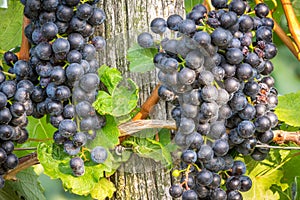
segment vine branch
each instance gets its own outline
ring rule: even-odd
[[[25,33],[24,31],[26,26],[30,24],[31,21],[25,16],[23,16],[22,33],[22,39],[20,51],[17,53],[18,59],[23,60],[29,61],[27,60],[29,60],[29,56],[30,44],[26,36],[25,37]]]
[[[13,169],[8,171],[4,176],[4,179],[7,180],[11,180],[16,181],[17,179],[16,177],[17,173],[30,167],[34,165],[39,164],[39,162],[37,158],[37,153],[35,152],[30,154],[29,154],[23,157],[19,158],[19,163],[17,167]]]

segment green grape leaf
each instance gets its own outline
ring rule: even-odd
[[[45,115],[42,119],[37,119],[31,116],[28,116],[28,124],[26,128],[29,134],[29,139],[23,144],[18,144],[17,147],[20,148],[33,147],[37,147],[40,142],[43,142],[49,144],[53,142],[53,134],[57,129],[52,126],[47,120],[47,118]],[[32,153],[32,151],[27,150],[25,151],[17,151],[16,153],[19,157]]]
[[[130,79],[123,80],[125,79],[123,79],[116,85],[111,94],[108,94],[103,91],[99,92],[96,100],[93,104],[93,105],[99,114],[105,115],[107,114],[112,116],[117,117],[123,116],[128,114],[136,107],[138,99],[138,86]]]
[[[44,168],[44,173],[53,179],[57,179],[57,178],[61,179],[64,188],[72,193],[85,196],[90,194],[92,192],[99,182],[100,178],[104,177],[104,171],[111,172],[112,170],[110,166],[112,166],[112,155],[109,153],[106,161],[102,164],[96,164],[91,161],[90,156],[87,156],[87,161],[85,161],[85,175],[78,177],[73,176],[69,165],[70,157],[65,153],[63,151],[61,147],[54,145],[48,145],[42,142],[38,147],[38,158],[41,164]]]
[[[20,2],[20,1],[19,1],[12,0],[8,1],[8,9],[0,8],[1,23],[0,24],[0,49],[3,50],[10,50],[10,49],[15,47],[21,43],[22,26],[23,14],[23,6]]]
[[[4,188],[3,187],[0,191],[0,199],[7,200],[17,200],[21,199],[17,194],[15,191],[15,190],[10,184],[11,181],[6,181]]]
[[[153,58],[158,51],[156,48],[144,48],[140,47],[136,42],[133,46],[128,49],[127,58],[127,59],[130,63],[129,68],[131,72],[141,72],[141,73],[153,70],[155,69],[155,67],[153,63]]]
[[[115,120],[114,117],[110,116],[111,115],[106,115],[106,125],[102,128],[97,131],[97,137],[89,143],[88,142],[87,147],[91,149],[97,146],[102,146],[108,149],[114,148],[119,142],[119,130]]]
[[[204,1],[194,0],[186,0],[184,1],[185,9],[186,13],[190,12],[194,6],[203,2]]]
[[[99,68],[98,73],[99,77],[101,81],[106,87],[107,88],[109,93],[111,94],[118,84],[122,79],[122,76],[120,71],[119,71],[115,68],[110,68],[109,66],[103,65]]]
[[[259,199],[270,200],[279,199],[279,195],[280,196],[278,192],[273,193],[271,189],[270,189],[273,184],[277,185],[277,186],[281,187],[282,191],[286,190],[288,188],[288,184],[284,183],[281,183],[280,179],[282,179],[284,175],[283,171],[282,171],[278,169],[269,162],[268,161],[264,161],[264,163],[260,162],[259,164],[258,161],[256,167],[251,170],[248,174],[252,181],[252,187],[248,192],[244,192],[243,195],[244,199],[249,200],[254,200]]]
[[[278,105],[275,110],[275,114],[277,115],[279,120],[284,122],[289,125],[294,126],[300,126],[300,120],[299,113],[298,113],[300,109],[300,91],[296,92],[298,93],[292,93],[277,97],[279,102]]]
[[[9,184],[16,192],[20,197],[22,196],[23,198],[33,200],[46,200],[45,196],[44,195],[44,190],[38,180],[38,176],[34,171],[32,167],[24,170],[23,170],[16,175],[17,179],[17,181],[7,181],[6,184]]]
[[[134,153],[141,157],[153,159],[154,161],[159,162],[165,167],[169,169],[171,169],[173,165],[173,161],[172,159],[171,152],[175,150],[175,145],[170,143],[166,145],[161,144],[160,142],[153,139],[147,138],[130,137],[129,139],[124,141],[123,145],[129,146],[127,145],[132,146]]]
[[[102,200],[106,199],[106,197],[112,198],[113,195],[116,190],[116,189],[113,183],[105,178],[101,178],[94,188],[91,192],[91,197],[95,199]]]

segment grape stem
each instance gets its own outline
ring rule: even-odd
[[[12,74],[8,72],[2,71],[2,73],[9,77],[14,79],[15,77],[16,79],[16,75],[14,74]]]
[[[25,147],[23,148],[14,148],[14,151],[18,151],[31,150],[37,150],[37,147]]]
[[[286,146],[288,147],[278,146],[273,146],[265,144],[257,144],[256,147],[261,148],[269,148],[273,149],[288,150],[300,150],[300,147],[294,147]]]

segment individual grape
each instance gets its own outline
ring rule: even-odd
[[[104,163],[108,156],[106,149],[100,146],[96,146],[98,147],[93,148],[91,152],[91,159],[95,162],[99,164],[100,164]]]
[[[207,85],[203,87],[201,91],[201,97],[203,101],[209,102],[213,102],[217,100],[218,96],[218,91],[216,87],[211,85]]]
[[[273,131],[269,130],[263,133],[258,134],[258,140],[263,143],[267,144],[273,141],[274,135]]]
[[[234,77],[230,77],[226,79],[225,79],[224,83],[225,89],[228,93],[233,93],[237,91],[240,87],[240,82]]]
[[[209,145],[203,144],[205,145],[202,145],[197,153],[197,158],[202,161],[208,161],[212,159],[213,155],[213,150]]]
[[[84,161],[79,157],[73,157],[70,161],[70,163],[69,163],[72,170],[77,170],[83,167],[84,167]]]
[[[57,87],[55,91],[55,94],[54,95],[56,100],[60,101],[64,101],[68,100],[71,96],[71,92],[69,88],[70,87],[68,87],[64,85],[61,85]]]
[[[53,135],[53,139],[55,143],[59,145],[63,145],[67,140],[67,138],[63,137],[60,133],[59,131],[55,131]]]
[[[4,53],[3,57],[6,64],[11,67],[14,66],[14,62],[15,64],[18,60],[18,58],[12,51],[8,51]]]
[[[245,1],[239,0],[235,0],[231,1],[228,7],[230,11],[232,11],[236,13],[238,14],[236,15],[240,15],[244,14],[245,10],[246,10],[246,6],[244,2]]]
[[[199,183],[201,185],[206,186],[210,185],[213,181],[213,176],[212,172],[211,172],[208,170],[205,169],[201,170],[201,171],[197,173],[197,183]]]
[[[202,68],[204,63],[204,57],[202,53],[199,51],[195,50],[190,52],[189,52],[186,57],[186,59],[185,57],[187,67],[189,67],[189,68],[194,70],[198,70]]]
[[[182,200],[197,200],[198,198],[198,197],[197,193],[193,190],[187,190],[183,192],[182,195]]]
[[[197,128],[197,132],[201,134],[202,135],[207,135],[209,133],[210,129],[210,124],[208,123],[201,123],[203,124],[199,124]]]
[[[265,159],[268,155],[268,150],[267,152],[263,152],[259,151],[256,147],[253,152],[251,154],[251,158],[256,161],[261,161]]]
[[[227,199],[227,195],[225,191],[224,190],[220,188],[218,188],[214,189],[211,193],[211,199],[218,200],[225,200]]]
[[[222,139],[220,139],[216,140],[213,144],[213,148],[212,146],[215,155],[218,156],[224,156],[228,153],[229,149],[229,145],[228,142]]]
[[[180,23],[183,19],[180,15],[176,14],[172,14],[174,15],[170,15],[167,20],[167,27],[172,30],[177,31],[178,31],[179,27],[178,27]]]
[[[50,58],[52,54],[52,49],[51,45],[47,42],[41,42],[35,47],[35,51],[34,51],[36,56],[41,60],[46,60],[44,61],[50,60]]]
[[[68,140],[69,141],[65,141],[63,145],[64,147],[64,151],[71,156],[77,155],[80,151],[80,147],[76,147],[73,143],[72,141]]]
[[[222,134],[226,132],[226,128],[223,121],[217,121],[210,123],[210,128],[209,132],[207,136],[213,139],[218,139],[220,138]]]
[[[244,94],[242,93],[235,93],[229,102],[229,104],[232,109],[232,110],[236,111],[240,111],[244,109],[248,104],[248,102]]]
[[[219,105],[227,105],[225,104],[229,101],[230,97],[229,94],[225,89],[221,88],[219,88],[218,91],[218,96],[216,100],[216,103]]]
[[[84,39],[82,35],[78,33],[72,33],[70,34],[69,34],[67,39],[68,39],[70,45],[70,49],[73,50],[79,50],[83,47],[84,43]]]
[[[11,154],[13,152],[14,148],[14,143],[11,141],[5,141],[1,144],[1,148],[7,153],[5,154]]]
[[[65,70],[61,67],[59,66],[55,66],[57,67],[54,67],[50,73],[50,81],[54,83],[55,85],[59,85],[65,82],[67,77],[66,78],[66,74]]]
[[[93,12],[93,7],[91,5],[87,3],[82,3],[84,4],[79,4],[81,5],[77,6],[76,15],[79,19],[83,20],[87,20],[92,16]]]
[[[13,67],[14,71],[14,72],[17,76],[24,77],[28,77],[30,75],[31,69],[27,62],[23,60],[20,60],[16,61]]]
[[[244,33],[251,32],[254,26],[254,24],[253,20],[251,16],[247,15],[245,15],[245,14],[241,16],[238,21],[239,21],[239,30]]]
[[[106,18],[105,12],[101,9],[99,8],[95,8],[94,7],[92,16],[88,19],[88,23],[89,23],[94,26],[97,25],[99,25],[103,23]]]
[[[56,15],[57,19],[63,22],[69,22],[74,14],[73,9],[71,7],[64,5],[59,5],[56,11]]]
[[[184,34],[188,35],[194,33],[196,30],[196,25],[194,21],[189,19],[185,19],[187,20],[183,20],[179,23],[178,27],[178,31]]]
[[[187,150],[183,152],[181,156],[183,162],[187,163],[188,164],[195,163],[197,159],[197,155],[195,151],[191,150]]]
[[[3,108],[5,109],[0,110],[0,124],[7,124],[11,121],[12,117],[10,110],[7,108]]]
[[[74,81],[80,80],[80,79],[84,74],[84,70],[80,64],[76,63],[71,63],[66,69],[66,76],[68,79],[69,80],[73,82]]]
[[[245,174],[246,170],[246,167],[244,162],[237,160],[238,161],[234,161],[232,169],[232,173],[233,175],[237,175],[237,176]]]
[[[236,48],[229,48],[228,51],[227,50],[225,57],[226,55],[226,60],[227,60],[229,64],[238,64],[242,62],[244,58],[243,53],[240,49]]]
[[[172,185],[169,189],[169,193],[173,198],[177,198],[181,196],[183,192],[183,190],[182,186],[178,184],[176,184]]]
[[[158,96],[162,99],[166,101],[173,101],[175,98],[176,97],[174,93],[166,87],[162,85],[161,85],[158,90]]]
[[[270,129],[272,125],[270,119],[266,116],[262,116],[257,118],[256,119],[254,122],[255,128],[256,126],[256,131],[260,132],[264,132],[269,130]]]
[[[75,109],[74,105],[69,104],[65,106],[64,106],[63,110],[63,114],[62,112],[64,118],[67,119],[73,119],[71,118],[75,117]]]
[[[83,146],[87,143],[87,139],[86,134],[85,134],[82,132],[78,132],[73,136],[73,140],[72,140],[74,145],[77,147],[79,147]]]
[[[220,22],[222,27],[227,29],[235,24],[236,24],[236,23],[238,19],[237,14],[235,12],[229,11],[230,12],[225,12],[222,14],[221,15],[219,19]]]
[[[194,149],[200,149],[200,148],[204,141],[202,135],[196,132],[193,133],[186,136],[186,143],[188,147],[189,145],[189,148]]]
[[[7,157],[4,163],[3,162],[3,166],[9,169],[13,169],[18,165],[19,161],[18,157],[14,154],[10,153],[12,154],[7,155]]]
[[[261,18],[265,17],[269,14],[269,10],[268,6],[264,3],[259,3],[255,5],[254,9],[256,16],[260,17]]]
[[[78,116],[82,118],[87,118],[87,117],[95,115],[95,111],[92,106],[88,101],[83,101],[79,102],[75,107],[75,109],[77,116]]]
[[[7,158],[7,152],[2,148],[0,148],[0,162],[1,164],[5,162]]]
[[[91,43],[93,44],[97,51],[100,50],[104,49],[105,45],[106,47],[106,42],[104,38],[100,36],[96,36],[92,38]]]
[[[239,176],[239,177],[241,184],[240,192],[241,190],[241,192],[245,192],[250,190],[252,186],[252,182],[250,177],[243,175]]]
[[[237,190],[234,190],[230,191],[227,195],[227,200],[242,200],[243,198],[242,194],[238,191]]]
[[[81,62],[83,58],[82,54],[78,51],[76,50],[71,50],[67,55],[67,61],[72,64],[75,63],[81,63]]]
[[[0,139],[3,140],[10,140],[14,135],[14,129],[9,125],[0,125]]]
[[[193,83],[195,81],[196,75],[195,71],[188,68],[183,68],[178,74],[178,78],[179,82],[185,85],[189,85]]]
[[[100,82],[100,80],[98,76],[96,74],[92,73],[87,73],[83,75],[79,82],[79,85],[84,91],[89,92],[95,90],[93,89],[97,89]]]
[[[195,118],[197,116],[198,112],[198,106],[196,106],[188,104],[182,104],[181,109],[183,116],[187,117],[188,118]]]
[[[4,93],[0,92],[0,109],[5,108],[5,107],[7,104],[7,97]]]
[[[214,7],[218,9],[226,8],[227,6],[227,0],[212,0],[211,2]]]
[[[76,132],[77,128],[77,126],[75,122],[69,119],[66,119],[62,121],[61,122],[59,125],[58,129],[61,134],[65,137],[69,137],[73,136]]]
[[[150,24],[151,31],[157,34],[161,34],[165,32],[167,27],[167,25],[166,21],[162,18],[156,18],[152,20]]]
[[[264,26],[259,27],[256,31],[256,40],[259,41],[272,42],[272,29],[270,27]]]
[[[243,63],[239,65],[236,71],[236,76],[238,79],[243,81],[248,80],[253,76],[253,71],[252,67],[248,64],[247,63]]]
[[[187,135],[193,132],[195,128],[195,124],[193,120],[193,119],[188,118],[184,117],[182,117],[180,123],[179,131]]]
[[[55,54],[59,54],[63,53],[67,54],[69,52],[70,48],[70,44],[67,39],[61,38],[59,38],[55,40],[52,45],[52,49]]]
[[[238,124],[237,131],[240,137],[244,138],[248,138],[252,137],[255,131],[255,126],[251,121],[245,120],[243,121]]]
[[[212,32],[211,37],[211,39],[212,43],[216,45],[216,46],[223,47],[227,46],[231,41],[232,39],[232,34],[228,31],[222,28],[217,28]]]
[[[51,22],[46,22],[48,23],[43,24],[41,28],[41,32],[44,38],[45,37],[47,40],[51,40],[55,38],[58,33],[58,29],[55,23]]]
[[[233,114],[232,110],[229,105],[226,104],[222,106],[219,108],[218,114],[219,116],[218,115],[218,120],[224,120],[230,118]]]

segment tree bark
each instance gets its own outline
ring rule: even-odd
[[[157,72],[153,71],[145,73],[131,73],[129,70],[129,64],[126,58],[127,50],[136,40],[138,33],[149,31],[149,25],[152,20],[157,17],[167,18],[170,15],[175,13],[184,16],[184,0],[146,0],[142,1],[134,0],[104,0],[99,3],[99,7],[104,9],[107,16],[106,22],[103,26],[96,30],[96,35],[100,35],[106,38],[107,44],[106,49],[98,55],[100,65],[105,64],[114,68],[118,68],[122,73],[123,77],[133,79],[139,87],[139,103],[141,104],[145,101],[157,84]],[[133,156],[130,161],[119,169],[112,178],[117,190],[113,199],[144,200],[158,200],[173,199],[168,195],[168,190],[172,180],[169,172],[159,164],[151,160],[147,159],[142,160]],[[150,114],[153,119],[168,119],[168,111],[165,103],[159,102]]]

